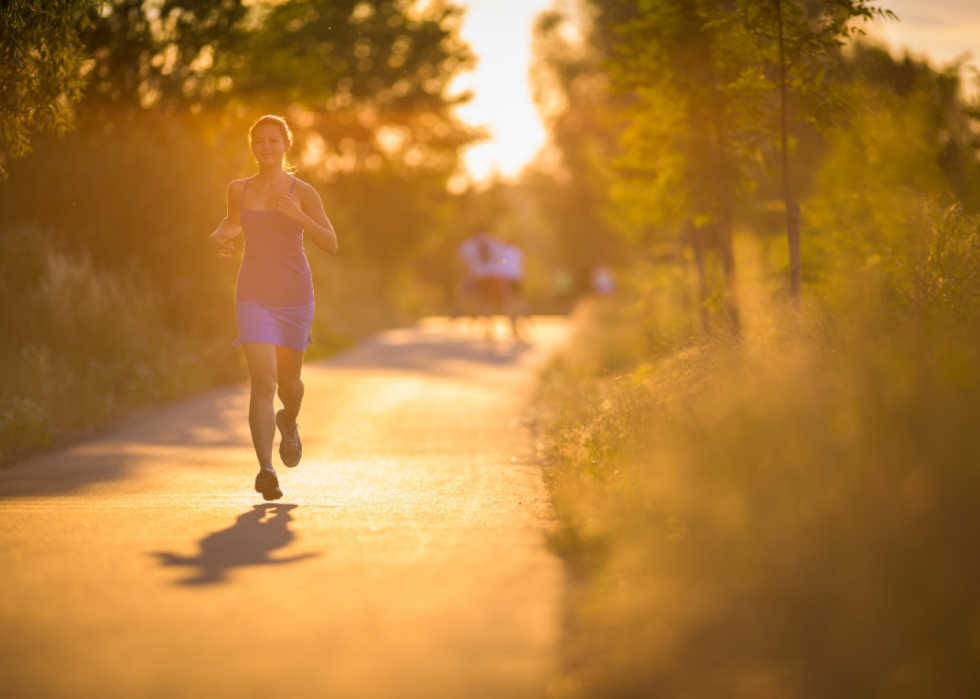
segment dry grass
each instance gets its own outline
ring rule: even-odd
[[[556,363],[545,377],[541,402],[550,426],[544,452],[559,522],[551,541],[573,572],[565,650],[566,678],[555,685],[555,696],[620,697],[968,697],[980,695],[980,467],[980,322],[965,299],[976,299],[976,276],[958,263],[977,251],[977,222],[953,212],[923,214],[924,253],[909,257],[894,276],[872,271],[825,288],[823,298],[811,299],[800,328],[763,283],[766,257],[753,244],[741,246],[745,314],[756,321],[739,343],[722,337],[687,341],[673,354],[650,352],[627,372],[605,372],[602,357],[645,342],[628,300],[616,308],[587,305],[578,311],[579,350]],[[937,268],[941,256],[962,273],[954,285]]]
[[[219,334],[222,328],[213,328],[210,335],[176,333],[168,323],[168,314],[173,312],[171,300],[135,268],[122,271],[96,268],[87,257],[58,246],[44,231],[27,227],[3,232],[0,259],[0,327],[4,328],[0,349],[0,462],[8,461],[47,445],[61,437],[115,420],[135,408],[172,399],[204,387],[242,377],[242,367]]]
[[[0,230],[0,464],[21,458],[54,443],[118,421],[138,408],[163,403],[212,386],[248,378],[239,348],[230,345],[236,335],[234,320],[234,270],[228,265],[213,270],[218,277],[199,284],[200,292],[172,278],[165,287],[140,267],[111,268],[94,264],[89,256],[61,244],[58,237],[36,227],[26,226]],[[307,360],[321,359],[353,345],[356,339],[403,319],[385,302],[378,272],[355,261],[334,259],[314,249],[309,253],[317,297],[317,310]]]

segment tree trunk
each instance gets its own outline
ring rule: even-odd
[[[726,212],[717,223],[720,247],[723,265],[726,291],[725,297],[726,301],[726,310],[730,320],[733,332],[737,338],[740,334],[740,318],[737,291],[736,267],[733,244],[733,222],[731,212]]]
[[[784,194],[787,223],[787,238],[789,253],[790,277],[790,296],[795,308],[798,312],[801,287],[800,231],[801,225],[801,216],[799,204],[793,201],[790,178],[788,151],[788,90],[786,78],[786,68],[782,16],[782,0],[775,0],[778,36],[781,112],[780,119]]]
[[[686,224],[694,254],[698,277],[699,291],[699,312],[703,333],[707,336],[710,332],[710,314],[707,306],[708,288],[705,274],[704,255],[705,248],[703,231],[689,219]]]
[[[790,271],[790,294],[797,312],[799,309],[801,286],[801,209],[799,203],[795,202],[787,202],[788,212],[787,216]]]

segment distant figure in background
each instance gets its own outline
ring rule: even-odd
[[[465,239],[458,247],[454,264],[455,277],[456,281],[455,288],[455,315],[477,317],[476,302],[476,288],[475,279],[472,274],[472,270],[476,262],[476,251],[473,236]]]
[[[526,320],[528,316],[527,302],[524,293],[524,281],[525,277],[524,262],[525,256],[523,250],[514,243],[502,243],[501,248],[501,255],[500,272],[506,287],[508,314],[510,318],[514,337],[520,340],[521,336],[519,329],[518,320],[522,317]]]
[[[596,265],[591,272],[591,285],[593,293],[599,296],[609,296],[615,293],[617,286],[615,276],[611,268],[605,265]]]
[[[507,305],[507,291],[501,274],[502,250],[502,243],[488,232],[485,226],[479,226],[475,234],[463,241],[458,251],[458,259],[465,271],[461,287],[472,290],[472,304],[475,308],[475,316],[485,319],[485,334],[488,340],[493,340],[493,312],[504,310]]]
[[[249,132],[249,145],[259,170],[252,178],[232,181],[227,189],[227,214],[208,241],[214,253],[223,260],[231,257],[234,247],[232,239],[245,232],[245,250],[236,285],[235,313],[239,336],[232,344],[242,346],[250,376],[249,425],[259,468],[254,487],[267,501],[283,497],[272,461],[272,449],[277,426],[281,434],[279,453],[286,467],[297,466],[303,453],[296,422],[304,394],[301,374],[304,352],[308,345],[314,317],[314,297],[311,271],[304,251],[303,236],[305,231],[317,246],[332,255],[338,250],[337,237],[314,188],[285,171],[285,157],[291,146],[292,135],[284,118],[266,115],[255,122]],[[277,389],[284,408],[276,413],[273,405]]]

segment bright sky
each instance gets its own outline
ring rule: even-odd
[[[971,65],[980,65],[980,0],[879,0],[878,6],[892,10],[899,18],[899,22],[890,22],[881,27],[879,35],[894,49],[909,48],[914,54],[930,56],[937,64],[947,63],[966,52],[972,53]]]
[[[453,92],[471,90],[474,94],[473,100],[458,110],[459,117],[469,124],[485,127],[490,133],[491,139],[469,149],[464,157],[471,177],[477,180],[486,179],[495,171],[505,176],[516,175],[545,142],[546,135],[532,100],[528,77],[531,55],[531,31],[534,18],[551,4],[551,0],[466,0],[458,3],[468,8],[461,33],[479,59],[475,70],[463,74],[453,83]]]
[[[468,10],[461,32],[479,59],[476,69],[459,77],[453,85],[454,91],[472,90],[474,100],[457,111],[464,122],[489,129],[491,139],[469,149],[464,158],[470,174],[475,180],[484,180],[494,172],[507,176],[516,175],[545,142],[546,135],[533,103],[528,78],[531,50],[531,26],[536,15],[553,4],[550,0],[457,0]],[[965,52],[973,53],[972,66],[980,65],[980,0],[880,0],[876,4],[894,11],[901,21],[881,25],[868,34],[884,39],[894,49],[908,48],[916,55],[927,55],[939,64],[947,63]]]

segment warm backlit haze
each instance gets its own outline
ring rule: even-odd
[[[455,92],[469,90],[475,93],[472,101],[459,109],[459,116],[469,124],[486,128],[490,135],[490,139],[469,149],[465,156],[468,171],[475,180],[482,180],[497,172],[505,176],[516,175],[544,143],[546,136],[532,100],[528,76],[530,62],[533,19],[543,10],[552,5],[551,0],[471,0],[459,3],[467,8],[462,35],[479,59],[474,70],[459,77],[453,85]]]
[[[907,48],[914,53],[928,56],[938,63],[947,63],[967,52],[972,54],[971,64],[976,65],[980,55],[980,4],[975,0],[937,0],[930,2],[919,0],[890,0],[879,4],[892,10],[899,17],[899,22],[891,22],[880,27],[876,35],[884,39],[895,49]]]
[[[694,0],[250,0],[114,0],[4,0],[0,14],[0,85],[19,88],[0,104],[0,629],[0,672],[5,698],[260,695],[268,697],[595,698],[618,697],[980,697],[980,431],[980,197],[979,118],[945,69],[973,49],[980,65],[980,0],[853,0],[807,44],[813,25],[770,0],[700,0],[724,15],[690,13]],[[240,347],[238,280],[261,262],[269,279],[316,291],[301,416],[304,462],[288,469],[266,429],[251,442],[252,400],[270,417],[272,377],[296,403],[296,365],[250,372]],[[256,228],[245,222],[227,259],[209,250],[234,218],[285,222],[281,211],[245,212],[287,188],[285,179],[230,186],[257,173],[248,130],[265,113],[289,118],[305,213],[319,216],[318,196],[340,242],[332,256],[310,236],[287,270]],[[899,17],[868,26],[869,39],[838,51],[842,31],[870,3]],[[779,29],[796,47],[788,124],[781,121]],[[254,487],[259,463],[277,467],[284,502],[265,505]],[[257,305],[290,317],[271,294],[256,293]],[[75,33],[77,6],[94,12],[89,28]],[[630,31],[616,31],[625,5],[637,14]],[[475,232],[489,232],[524,253],[502,250]],[[49,133],[57,117],[74,128]]]
[[[491,138],[466,151],[465,160],[470,175],[479,182],[496,172],[506,176],[515,175],[529,162],[544,143],[546,135],[532,100],[528,72],[531,55],[531,35],[534,18],[543,10],[553,5],[552,0],[469,0],[459,3],[468,9],[461,33],[479,59],[476,69],[459,77],[453,85],[455,91],[471,90],[474,94],[473,100],[458,110],[460,117],[470,125],[486,127]],[[907,48],[915,54],[928,56],[939,64],[947,63],[967,52],[972,54],[971,64],[976,65],[980,55],[980,3],[975,0],[889,0],[878,4],[895,12],[900,22],[880,23],[869,32],[870,36],[886,41],[895,51]]]

